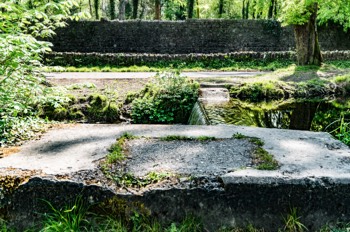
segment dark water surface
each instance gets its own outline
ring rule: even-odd
[[[219,105],[203,105],[211,124],[227,124],[273,128],[306,130],[319,131],[328,131],[330,132],[339,126],[339,122],[341,118],[350,119],[350,99],[322,100],[308,100],[298,101],[292,100],[255,103],[241,101],[237,99],[231,99],[230,102]]]

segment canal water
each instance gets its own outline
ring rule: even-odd
[[[350,99],[316,100],[308,100],[298,101],[291,99],[284,101],[275,101],[254,103],[250,102],[242,101],[238,99],[232,99],[228,102],[223,104],[202,104],[202,107],[198,107],[193,113],[198,110],[197,114],[202,114],[196,116],[197,123],[193,123],[189,122],[189,124],[208,124],[212,125],[221,124],[229,124],[247,126],[252,126],[268,128],[295,129],[301,130],[324,131],[331,132],[337,128],[341,119],[350,120]],[[198,120],[199,117],[206,117],[202,120]]]

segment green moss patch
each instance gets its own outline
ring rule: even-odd
[[[273,155],[269,153],[264,149],[261,147],[265,144],[264,143],[260,138],[252,137],[247,136],[240,133],[234,133],[232,137],[236,139],[246,139],[257,146],[254,151],[253,154],[252,159],[253,157],[253,162],[258,170],[274,170],[278,169],[279,165],[277,160],[273,157]]]
[[[160,140],[163,141],[196,141],[201,141],[199,142],[209,141],[218,140],[214,137],[206,136],[192,137],[176,135],[167,135],[169,136],[161,137]]]

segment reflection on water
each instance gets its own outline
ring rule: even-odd
[[[350,119],[350,100],[336,100],[328,101],[324,100],[320,101],[307,101],[297,102],[293,100],[265,102],[257,103],[244,102],[237,99],[231,99],[229,103],[220,105],[204,105],[210,124],[229,124],[260,127],[271,128],[294,129],[320,131],[330,131],[332,128],[332,122],[339,120],[340,116],[344,114],[346,118]]]

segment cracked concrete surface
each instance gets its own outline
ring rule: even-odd
[[[107,155],[107,150],[125,131],[140,136],[144,136],[156,138],[168,135],[197,136],[212,136],[218,138],[231,138],[233,134],[238,133],[248,136],[257,137],[265,142],[263,148],[273,155],[280,164],[280,168],[276,171],[276,175],[291,178],[313,177],[342,178],[350,178],[350,150],[347,146],[336,140],[326,133],[303,131],[257,128],[225,125],[211,126],[165,125],[127,125],[89,124],[79,124],[68,127],[50,130],[39,140],[28,142],[22,146],[19,152],[0,159],[0,168],[12,167],[21,169],[40,170],[48,174],[61,174],[96,168],[96,161]],[[244,169],[228,175],[225,180],[230,181],[229,176],[235,177],[239,176],[265,176],[267,171],[254,171],[254,175],[250,169]],[[217,152],[226,152],[224,148]],[[192,148],[189,144],[187,149]]]

